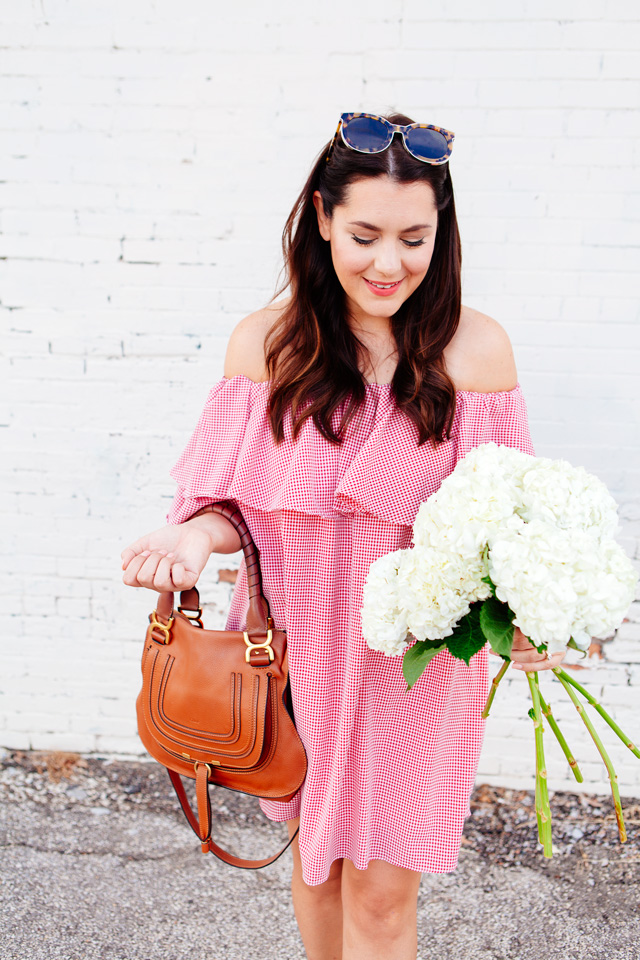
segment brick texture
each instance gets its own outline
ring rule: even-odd
[[[631,557],[640,559],[640,526],[637,385],[639,354],[638,318],[640,27],[636,5],[624,0],[491,0],[479,6],[469,0],[376,0],[227,5],[188,0],[179,9],[167,0],[97,2],[5,0],[1,11],[0,104],[0,313],[4,330],[1,381],[3,577],[6,599],[0,684],[0,745],[139,754],[134,717],[142,633],[153,598],[121,585],[118,553],[128,541],[162,523],[173,492],[168,472],[192,429],[210,384],[220,377],[226,340],[237,321],[269,300],[276,282],[281,228],[314,158],[344,110],[402,111],[457,132],[452,165],[464,251],[464,302],[498,318],[512,337],[537,452],[583,465],[605,481],[620,504],[620,541]],[[533,742],[522,677],[506,679],[491,717],[479,776],[496,784],[532,786]],[[635,606],[616,639],[578,667],[589,688],[611,705],[619,722],[640,740],[638,699],[640,618]],[[585,790],[607,791],[604,768],[555,683],[549,695],[585,768]],[[221,625],[232,587],[217,576],[239,559],[214,557],[202,584],[213,624]],[[640,795],[640,763],[612,742],[623,793]],[[555,788],[574,785],[550,745],[550,781]]]

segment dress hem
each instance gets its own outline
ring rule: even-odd
[[[354,860],[351,855],[337,853],[328,864],[326,870],[326,876],[321,878],[308,880],[304,875],[304,862],[302,866],[303,880],[307,886],[315,886],[326,882],[329,878],[331,867],[336,860],[343,859],[349,860],[358,871],[365,871],[373,860],[380,860],[391,865],[421,873],[437,875],[454,872],[458,866],[458,854],[454,860],[445,861],[435,866],[432,859],[426,867],[407,866],[406,860],[402,862],[400,857],[394,858],[387,855],[371,855],[365,860]]]

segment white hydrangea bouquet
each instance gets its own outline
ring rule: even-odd
[[[410,690],[432,658],[445,649],[465,663],[487,643],[505,662],[493,682],[482,716],[487,717],[498,685],[509,666],[515,626],[519,628],[539,652],[556,653],[569,646],[586,652],[593,637],[608,637],[622,622],[636,592],[638,578],[630,560],[613,538],[618,525],[616,503],[600,479],[564,461],[533,457],[509,447],[486,442],[470,451],[418,512],[413,529],[413,548],[384,555],[371,565],[363,595],[362,630],[369,647],[393,657],[404,653],[402,670]],[[580,770],[539,688],[537,673],[526,671],[533,704],[529,712],[534,724],[536,749],[536,807],[539,837],[545,856],[552,856],[551,823],[543,745],[543,714],[557,738],[578,782],[582,781]],[[640,752],[593,696],[559,666],[552,670],[574,703],[607,766],[621,841],[626,838],[616,774],[602,743],[577,694],[589,702],[637,757]]]

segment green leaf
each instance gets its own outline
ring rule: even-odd
[[[412,646],[408,648],[404,654],[402,664],[403,674],[408,685],[407,690],[411,688],[423,673],[431,659],[444,649],[447,644],[443,641],[437,640],[435,641],[418,641]]]
[[[480,626],[485,637],[494,651],[504,658],[510,658],[514,634],[513,620],[515,616],[507,604],[500,601],[496,598],[489,598],[483,602],[480,611]]]
[[[486,644],[486,638],[480,626],[480,610],[481,604],[476,603],[471,606],[470,611],[459,623],[455,628],[453,634],[445,640],[447,648],[453,656],[463,661],[468,665],[471,657],[481,649]]]
[[[577,644],[573,638],[570,638],[567,644],[567,647],[576,650],[580,652],[583,659],[587,656],[588,652],[577,645]]]
[[[481,578],[483,582],[489,585],[491,591],[492,597],[496,598],[496,590],[495,585],[489,575],[485,577]]]
[[[486,583],[490,588],[492,597],[496,597],[496,592],[495,585],[491,579],[490,574],[482,578],[482,582]],[[486,544],[482,554],[482,560],[485,565],[488,561],[489,552],[489,548],[488,544]]]
[[[528,715],[531,719],[535,721],[535,712],[533,707],[531,707],[528,711]]]

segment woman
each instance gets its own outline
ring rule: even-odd
[[[238,503],[260,552],[265,593],[277,625],[287,628],[293,713],[310,762],[305,784],[291,803],[260,801],[268,818],[288,821],[290,835],[301,824],[294,846],[293,905],[309,960],[411,960],[417,952],[416,907],[421,873],[455,870],[484,729],[480,714],[488,688],[486,647],[467,665],[442,652],[407,694],[400,661],[370,650],[363,640],[359,615],[368,566],[381,554],[410,546],[412,524],[419,505],[431,495],[469,449],[490,439],[533,453],[509,338],[496,320],[461,305],[459,240],[449,163],[453,134],[413,123],[408,117],[343,114],[335,138],[320,154],[287,222],[283,239],[286,279],[289,296],[243,319],[230,337],[222,380],[214,386],[192,438],[172,473],[179,485],[167,526],[142,537],[122,552],[125,584],[163,592],[185,589],[195,584],[211,552],[236,552],[240,543],[234,528],[218,514],[189,519],[204,504],[230,498]],[[563,655],[545,661],[518,630],[513,655],[519,670],[550,669]],[[242,629],[248,601],[244,565],[240,568],[226,629]]]

